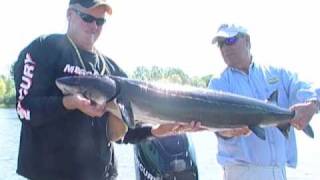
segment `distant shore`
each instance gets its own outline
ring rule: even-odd
[[[10,105],[0,104],[0,109],[14,109],[15,107],[15,105]]]

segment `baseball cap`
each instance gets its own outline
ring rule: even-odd
[[[238,25],[232,24],[221,24],[216,33],[214,39],[213,37],[212,44],[213,44],[217,42],[219,38],[228,38],[233,37],[239,34],[240,33],[244,34],[248,34],[246,29],[243,27]]]
[[[99,6],[103,6],[106,7],[106,10],[109,15],[113,14],[112,13],[112,9],[111,6],[107,4],[106,0],[70,0],[69,5],[76,4],[78,4],[86,8],[94,8]]]

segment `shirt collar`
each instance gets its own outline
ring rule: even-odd
[[[249,66],[249,74],[253,71],[255,67],[255,64],[252,60]],[[232,71],[245,74],[244,72],[236,68],[230,67],[227,68],[230,69]]]

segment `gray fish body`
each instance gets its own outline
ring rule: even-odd
[[[233,128],[248,127],[261,139],[265,139],[265,131],[260,127],[277,127],[287,138],[290,126],[289,122],[294,116],[294,112],[260,100],[223,92],[206,89],[179,86],[175,87],[163,87],[155,84],[121,77],[111,76],[71,76],[57,79],[56,83],[59,89],[65,94],[74,94],[78,93],[83,95],[97,104],[103,104],[116,98],[119,109],[112,112],[121,112],[122,119],[129,125],[133,125],[134,121],[159,124],[167,122],[184,122],[199,121],[202,125],[207,127],[216,131],[220,131]],[[308,125],[303,131],[312,138],[314,136],[312,128]],[[277,92],[274,98],[272,94],[272,99],[276,102],[277,96]]]
[[[128,80],[127,78],[111,77],[119,84],[121,88],[119,96],[123,96],[129,99],[132,106],[135,119],[139,121],[159,123],[165,121],[185,122],[196,121],[200,121],[202,125],[215,129],[224,129],[251,126],[273,126],[280,124],[288,123],[290,119],[294,116],[294,113],[286,109],[254,99],[227,93],[205,89],[195,88],[187,88],[183,89],[174,87],[172,88],[168,87],[164,88],[153,84],[135,80]]]

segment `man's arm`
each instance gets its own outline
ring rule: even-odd
[[[291,110],[295,111],[295,115],[291,122],[292,125],[299,130],[302,130],[308,125],[312,118],[314,114],[316,114],[319,110],[319,102],[318,100],[314,100],[312,101],[308,101],[303,103],[299,103],[292,106],[291,109]]]
[[[202,127],[201,126],[200,122],[197,122],[193,121],[189,123],[169,123],[161,124],[153,126],[138,127],[134,128],[129,128],[128,131],[124,137],[122,142],[124,143],[128,143],[135,144],[152,137],[154,138],[158,138],[168,136],[175,135],[188,132],[194,132],[204,130],[206,129]]]
[[[319,108],[319,103],[317,99],[317,94],[314,87],[313,87],[312,83],[307,82],[300,79],[296,73],[293,73],[289,71],[283,70],[281,72],[282,81],[285,88],[286,89],[290,104],[294,104],[289,108],[293,111],[295,111],[295,117],[292,119],[291,124],[299,130],[303,129],[308,125],[312,118],[314,114],[318,112]]]
[[[57,96],[50,94],[50,93],[55,86],[54,80],[56,67],[54,65],[50,60],[48,56],[49,51],[44,42],[44,38],[39,38],[34,41],[20,53],[19,57],[17,61],[14,66],[14,78],[16,90],[17,112],[22,122],[29,123],[33,126],[40,126],[55,120],[67,113],[67,110],[63,106],[62,100],[62,96]]]

